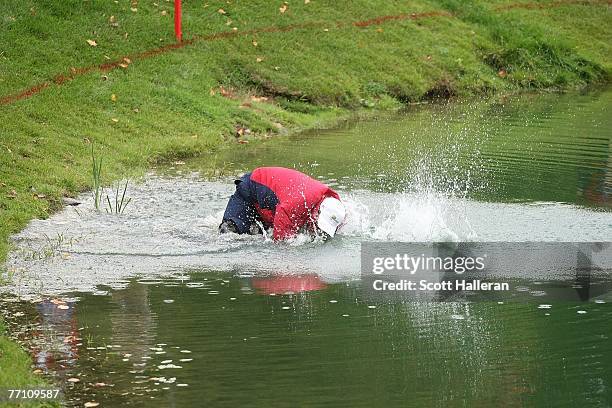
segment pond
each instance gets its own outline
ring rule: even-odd
[[[525,301],[511,301],[512,293],[489,299],[472,298],[421,302],[405,297],[380,297],[365,289],[360,273],[361,242],[464,241],[494,242],[551,241],[612,241],[610,194],[612,190],[612,90],[583,94],[526,95],[410,107],[406,112],[347,123],[332,130],[318,130],[246,145],[234,145],[212,156],[162,169],[129,188],[130,203],[122,215],[94,211],[91,197],[84,195],[80,207],[70,207],[46,220],[36,220],[14,237],[15,245],[7,264],[15,283],[3,297],[3,313],[15,336],[30,348],[37,367],[61,385],[68,405],[81,406],[86,401],[97,401],[103,406],[297,406],[465,406],[515,405],[606,406],[612,404],[611,280],[602,275],[599,290],[580,298],[542,302],[539,295],[555,285],[574,289],[577,283],[552,271],[536,276],[511,276],[525,291]],[[236,176],[255,167],[268,165],[292,167],[316,177],[336,189],[349,207],[349,221],[339,238],[325,243],[302,236],[288,243],[274,243],[261,237],[218,235],[216,230]]]

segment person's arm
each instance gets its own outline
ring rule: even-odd
[[[279,205],[276,209],[274,219],[273,232],[273,236],[274,240],[280,240],[287,239],[293,237],[297,234],[298,228],[294,219],[291,212],[286,210],[283,205]]]

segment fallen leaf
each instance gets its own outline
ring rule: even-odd
[[[72,383],[76,383],[80,382],[80,379],[74,377],[72,378],[68,378],[67,381]]]
[[[259,57],[257,57],[256,59],[257,60],[255,61],[259,63],[263,61],[263,58]]]
[[[33,369],[33,374],[42,374],[43,371],[40,369],[35,369],[34,371]]]
[[[131,59],[127,58],[129,57],[124,57],[123,60],[125,63],[130,64],[132,62]]]
[[[379,33],[382,33],[383,31],[383,29],[382,28],[378,28],[376,31]]]
[[[326,32],[329,32],[329,29],[326,28],[322,31]]]
[[[235,137],[238,138],[244,135],[246,135],[251,134],[251,130],[248,128],[242,127],[244,126],[237,125],[235,129],[236,133],[235,132]]]
[[[87,39],[89,40],[86,40],[89,45],[93,47],[96,47],[97,46],[97,42],[93,40]]]
[[[218,8],[218,13],[221,14],[226,14],[226,11],[224,9],[220,8],[219,10]]]
[[[119,63],[121,64],[118,64],[118,66],[124,69],[128,68],[128,64],[123,63]]]
[[[129,9],[133,12],[137,12],[137,8],[133,7]]]
[[[238,143],[241,144],[247,144],[250,142],[247,140],[238,140]]]
[[[111,101],[116,102],[117,100],[117,96],[114,94],[112,94],[111,97]]]
[[[101,79],[105,81],[108,80],[108,76],[107,75],[103,75],[102,74]]]
[[[84,405],[85,408],[93,408],[99,406],[99,403],[97,402],[89,401],[91,402],[86,402]]]
[[[310,0],[304,0],[304,4],[309,4],[310,2]]]
[[[222,96],[228,98],[233,98],[234,96],[234,95],[231,89],[227,89],[222,86],[219,87],[219,92],[221,95]]]
[[[209,92],[210,96],[214,96],[216,93],[214,89],[215,88],[211,88]]]
[[[507,76],[507,72],[503,69],[502,69],[498,72],[498,76],[501,78],[505,78]]]
[[[17,196],[17,192],[15,190],[11,190],[9,193],[8,195],[7,193],[7,198],[16,198]]]
[[[168,15],[167,14],[167,12],[168,11],[165,10],[161,11],[161,15],[164,16]]]
[[[111,118],[111,121],[115,123],[117,123],[120,121],[116,118]]]
[[[253,46],[256,47],[258,46],[258,42],[255,40],[253,40],[252,43]]]
[[[57,308],[63,310],[68,310],[69,308],[69,306],[65,305],[58,305]]]
[[[280,13],[282,14],[286,12],[288,8],[288,6],[286,3],[282,5],[279,9]]]

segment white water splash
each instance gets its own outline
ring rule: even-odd
[[[84,201],[77,209],[69,207],[45,220],[33,220],[25,230],[14,236],[15,249],[9,254],[5,278],[12,277],[15,285],[4,288],[26,295],[38,293],[56,293],[77,290],[96,290],[96,285],[125,286],[127,277],[140,276],[151,278],[180,274],[192,269],[229,271],[252,274],[265,273],[315,273],[325,282],[358,278],[360,274],[360,244],[365,240],[402,241],[460,241],[464,240],[495,241],[612,241],[609,214],[557,203],[535,204],[483,203],[442,194],[430,189],[397,194],[366,191],[339,192],[348,207],[348,221],[337,238],[325,242],[302,235],[289,242],[276,243],[261,236],[218,234],[217,230],[228,198],[233,192],[233,183],[203,181],[195,177],[178,179],[148,177],[143,183],[131,185],[128,194],[133,201],[122,216],[94,211],[90,194],[79,198]]]

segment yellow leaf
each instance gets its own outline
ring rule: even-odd
[[[259,57],[258,58],[257,56],[256,61],[259,63],[263,61],[263,58]]]
[[[310,0],[304,0],[304,4],[309,4],[310,2]]]
[[[129,9],[133,12],[137,12],[137,8],[136,7],[132,7]]]
[[[258,42],[255,40],[253,40],[252,43],[254,47],[257,47],[258,46]]]
[[[115,123],[117,123],[120,121],[116,118],[111,118],[111,121]]]
[[[219,10],[218,8],[218,13],[221,14],[226,14],[226,11],[224,9],[220,8]]]
[[[97,46],[97,42],[93,40],[88,39],[87,42],[90,46],[95,47]]]
[[[286,12],[288,8],[287,4],[283,4],[279,9],[280,13],[282,14]]]
[[[116,102],[117,100],[117,96],[114,94],[112,94],[111,97],[111,101]]]

